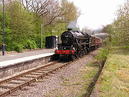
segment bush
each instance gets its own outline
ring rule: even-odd
[[[99,54],[95,57],[98,61],[102,61],[106,59],[109,52],[109,50],[104,48],[102,49],[100,49]]]
[[[13,46],[13,50],[14,50],[18,52],[22,52],[24,46],[23,45],[18,43],[14,43]]]
[[[25,44],[25,47],[23,48],[30,49],[36,49],[37,47],[37,45],[34,40],[27,40]]]

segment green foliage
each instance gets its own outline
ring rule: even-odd
[[[46,36],[57,35],[58,36],[63,32],[66,30],[66,25],[68,24],[64,23],[57,23],[59,24],[48,26],[46,26],[45,30],[46,28],[45,35]]]
[[[19,41],[25,41],[23,40],[28,39],[28,35],[29,37],[32,33],[33,35],[33,23],[32,25],[33,21],[33,15],[29,14],[23,7],[20,3],[15,1],[16,2],[13,2],[9,5],[8,12],[11,18],[10,24],[9,24],[11,29],[12,29],[13,40],[14,39],[18,40],[17,39],[17,37]]]
[[[109,50],[104,48],[102,48],[101,50],[100,48],[99,54],[96,56],[95,57],[98,61],[102,61],[106,59],[108,54],[109,54]]]
[[[110,34],[110,41],[113,46],[115,45],[116,46],[121,46],[125,47],[126,45],[128,48],[129,44],[129,13],[128,15],[129,7],[129,2],[127,2],[122,6],[121,6],[119,10],[117,12],[117,20],[115,20],[115,22],[110,25],[107,26],[104,30],[108,33]]]
[[[18,52],[22,52],[24,46],[22,44],[18,43],[15,43],[11,46],[13,46],[13,50],[17,51]]]
[[[106,63],[104,67],[103,72],[98,81],[99,90],[97,90],[101,92],[98,93],[100,97],[129,97],[129,74],[128,70],[129,66],[129,53],[127,51],[116,48],[117,49],[113,49],[113,51],[111,51],[107,59]]]
[[[34,40],[27,40],[25,44],[24,48],[32,49],[36,49],[37,47],[37,45]]]
[[[48,16],[53,17],[56,19],[51,18],[53,19],[52,23],[51,23],[46,26],[45,23],[45,22],[47,18],[42,13],[38,14],[37,12],[30,10],[23,5],[24,4],[19,1],[16,0],[9,2],[4,6],[6,6],[5,15],[6,13],[5,20],[5,33],[6,31],[5,38],[6,50],[10,51],[14,50],[20,52],[24,49],[31,49],[40,48],[41,46],[41,41],[42,43],[42,47],[46,46],[45,45],[45,37],[48,36],[55,35],[60,36],[61,33],[65,30],[67,23],[68,22],[77,18],[77,9],[73,3],[69,2],[66,0],[65,2],[65,6],[68,6],[67,9],[69,8],[69,11],[72,10],[71,12],[65,12],[68,10],[59,10],[59,12],[56,12],[60,15],[55,17],[56,13],[54,14],[47,13]],[[0,5],[0,33],[2,33],[2,5]],[[2,42],[2,34],[0,34],[0,45]],[[61,9],[64,8],[66,8],[62,5],[59,5]],[[64,21],[64,17],[68,20],[69,21]],[[55,12],[55,8],[51,11]],[[43,25],[41,28],[41,24],[43,24]],[[35,2],[33,0],[31,1]],[[42,42],[41,40],[42,37]],[[56,4],[58,4],[57,2]],[[45,10],[44,8],[43,10]],[[40,30],[42,29],[42,31]],[[42,34],[40,33],[42,32]],[[60,12],[61,11],[63,12]],[[43,15],[40,15],[41,14]],[[73,15],[74,14],[76,15]]]

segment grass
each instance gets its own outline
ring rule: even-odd
[[[69,94],[74,95],[74,97],[83,97],[83,93],[84,94],[88,91],[86,91],[93,78],[97,72],[99,68],[99,65],[97,64],[93,61],[88,64],[86,64],[85,68],[80,69],[80,72],[76,75],[72,77],[72,78],[68,80],[67,78],[63,78],[62,81],[62,85],[66,87],[67,88],[65,89],[69,91]],[[64,97],[63,95],[62,97]]]
[[[97,56],[94,57],[99,61],[97,62],[101,62],[104,61],[107,57],[108,53],[109,55],[109,50],[105,48],[101,48],[100,50],[99,48],[99,52]]]
[[[118,49],[113,49],[110,53],[106,62],[105,66],[103,70],[103,72],[97,84],[98,89],[97,89],[99,92],[99,97],[129,97],[129,51]]]
[[[84,97],[84,93],[85,94],[88,92],[87,89],[89,86],[95,75],[98,71],[99,70],[99,66],[96,62],[96,60],[93,61],[88,64],[86,64],[86,67],[81,70],[82,74],[80,77],[80,78],[82,81],[83,82],[80,87],[81,87],[81,88],[77,96],[75,97]]]

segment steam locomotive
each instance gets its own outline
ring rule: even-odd
[[[87,54],[89,52],[101,46],[102,42],[103,41],[99,38],[94,36],[92,36],[86,33],[79,31],[73,31],[72,29],[68,29],[68,30],[62,33],[61,38],[61,42],[62,43],[58,44],[58,48],[59,49],[55,50],[55,54],[61,59],[62,58],[75,60],[73,59],[77,58],[82,57],[82,56]]]

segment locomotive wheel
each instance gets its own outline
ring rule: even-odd
[[[85,52],[85,56],[88,52],[88,51],[86,48]]]
[[[83,53],[84,51],[84,55],[88,54],[86,53],[88,52],[84,49]]]
[[[77,53],[78,59],[80,57],[80,53],[79,52]]]
[[[85,55],[88,54],[89,51],[87,47],[85,50]]]
[[[71,57],[71,60],[75,60],[76,58],[76,56],[74,55],[69,56]]]
[[[83,49],[82,54],[83,52],[83,56],[87,54],[86,53]]]
[[[85,51],[85,55],[88,53],[87,48]]]
[[[83,56],[83,52],[81,51],[79,51],[78,56],[81,57]]]
[[[51,59],[52,60],[58,60],[59,59],[59,55],[57,54],[56,54],[52,56]]]
[[[81,58],[84,54],[82,50],[81,52],[81,56],[80,56]]]
[[[74,58],[79,58],[78,53],[76,51],[74,55],[76,57]]]

